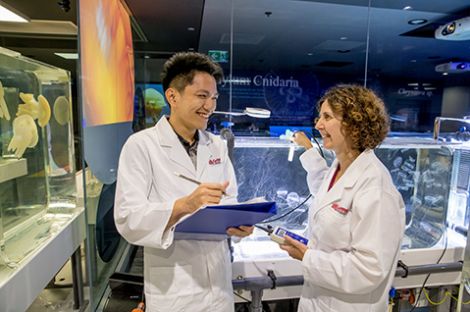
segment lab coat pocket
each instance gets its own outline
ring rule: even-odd
[[[159,295],[163,296],[167,299],[172,296],[185,297],[190,297],[203,291],[202,287],[196,283],[193,272],[193,267],[190,265],[176,265],[172,267],[154,267],[150,268],[150,287],[149,291],[154,295],[159,296]]]
[[[347,248],[349,245],[351,237],[350,229],[351,213],[349,210],[347,213],[341,213],[335,209],[328,206],[321,210],[318,214],[317,221],[318,225],[315,230],[319,241],[328,246],[335,249],[340,249]]]

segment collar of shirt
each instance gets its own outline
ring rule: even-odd
[[[198,147],[197,146],[199,139],[199,135],[197,130],[194,137],[194,141],[191,143],[186,140],[175,131],[175,133],[177,136],[179,140],[188,154],[189,154],[191,150],[193,150]]]

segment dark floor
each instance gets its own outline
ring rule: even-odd
[[[111,283],[111,293],[107,303],[103,311],[106,312],[130,312],[134,308],[136,308],[141,298],[143,287],[127,283]],[[263,302],[263,312],[293,312],[297,311],[298,300],[283,300],[281,301]],[[143,250],[140,246],[137,251],[129,271],[133,275],[143,275]],[[250,302],[246,303],[239,303],[235,304],[235,312],[250,312]]]

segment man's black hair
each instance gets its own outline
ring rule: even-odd
[[[192,83],[194,76],[196,72],[204,72],[209,74],[214,77],[217,83],[221,82],[223,78],[223,71],[219,64],[215,63],[209,56],[195,52],[180,52],[175,54],[165,62],[161,75],[163,90],[166,91],[171,85],[179,91],[181,91],[188,85]]]

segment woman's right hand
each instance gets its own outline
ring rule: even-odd
[[[310,140],[305,134],[304,132],[300,131],[295,131],[291,139],[294,142],[298,145],[303,147],[308,150],[309,149],[313,147],[313,146]]]

